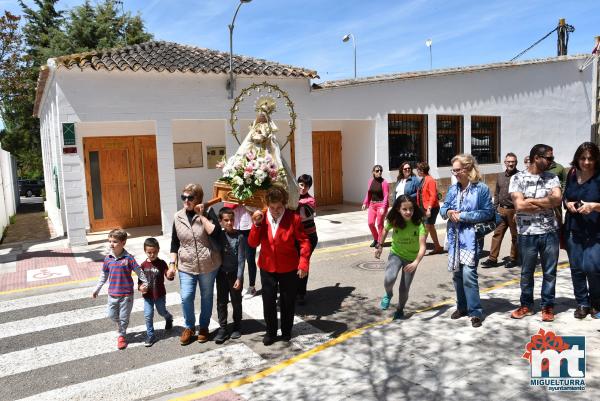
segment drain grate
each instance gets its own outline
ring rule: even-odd
[[[354,265],[354,267],[355,267],[362,270],[371,271],[380,271],[384,270],[385,266],[385,262],[383,261],[369,261],[365,262],[360,262]]]

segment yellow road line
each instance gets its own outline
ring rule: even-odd
[[[302,360],[306,359],[335,345],[339,344],[364,333],[368,329],[390,323],[392,319],[388,318],[381,321],[371,323],[361,327],[342,334],[339,336],[311,349],[252,375],[242,378],[208,389],[170,399],[170,401],[192,401],[255,382],[277,372]],[[514,279],[486,288],[479,291],[484,293],[518,283],[520,279]],[[455,302],[455,299],[447,299],[423,309],[418,310],[414,313],[421,313],[441,307]],[[568,267],[568,262],[563,262],[558,265],[558,269],[563,269]],[[540,276],[543,272],[537,272],[534,276]]]
[[[93,281],[98,281],[98,276],[95,277],[87,278],[86,279],[74,280],[56,283],[47,284],[33,287],[21,288],[11,290],[1,291],[0,294],[1,295],[16,293],[22,292],[26,292],[39,289],[55,287],[65,285],[81,283]]]

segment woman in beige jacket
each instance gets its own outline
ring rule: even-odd
[[[202,343],[208,341],[209,333],[208,329],[212,311],[213,301],[213,291],[215,280],[221,261],[220,252],[212,248],[209,236],[216,230],[221,228],[214,225],[205,215],[203,201],[203,188],[197,184],[188,184],[183,188],[181,196],[184,207],[175,214],[172,232],[170,272],[176,265],[179,273],[182,308],[185,321],[185,328],[180,339],[181,345],[188,345],[193,341],[196,320],[194,306],[196,287],[200,288],[200,308],[198,341]]]

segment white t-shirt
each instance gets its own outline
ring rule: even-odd
[[[525,199],[530,198],[538,199],[548,197],[554,188],[560,188],[560,182],[558,178],[555,174],[546,171],[539,174],[532,174],[527,170],[523,170],[513,175],[510,180],[509,189],[509,193],[518,192],[522,193]],[[556,219],[554,209],[545,209],[541,211],[533,213],[517,212],[516,215],[518,234],[523,235],[538,235],[556,231],[558,228],[558,223]]]
[[[396,195],[395,198],[397,199],[399,196],[404,194],[405,192],[405,187],[407,180],[403,178],[399,181],[397,183],[395,191],[396,191]]]

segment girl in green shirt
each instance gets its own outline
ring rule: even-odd
[[[398,305],[393,320],[404,318],[403,310],[408,298],[409,290],[417,268],[426,251],[426,231],[422,221],[422,215],[420,210],[409,196],[401,195],[395,201],[386,218],[385,228],[378,242],[375,252],[375,257],[379,259],[382,252],[382,246],[390,229],[392,233],[392,243],[387,265],[385,271],[384,283],[385,293],[380,304],[382,310],[388,310],[393,293],[393,289],[398,275],[402,269],[402,275],[400,280]]]

